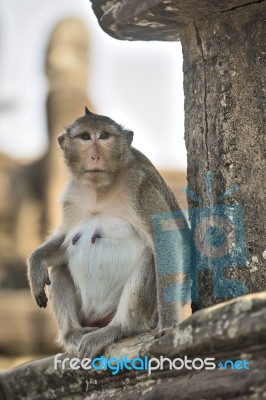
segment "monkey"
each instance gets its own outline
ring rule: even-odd
[[[62,223],[53,235],[28,257],[28,277],[32,294],[40,308],[45,308],[48,300],[45,291],[47,284],[54,315],[58,325],[58,341],[66,351],[84,357],[93,357],[113,342],[155,328],[160,332],[182,321],[182,303],[163,301],[162,288],[165,284],[163,275],[159,274],[156,265],[156,249],[153,231],[153,216],[163,212],[171,212],[182,209],[174,195],[157,170],[144,154],[132,146],[133,132],[123,127],[109,117],[95,114],[85,107],[85,114],[78,118],[59,135],[58,141],[71,176],[62,196]],[[189,244],[184,235],[182,245],[188,249]],[[171,277],[167,276],[167,283]]]

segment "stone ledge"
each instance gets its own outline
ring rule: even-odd
[[[108,34],[118,39],[127,40],[164,40],[173,41],[180,40],[180,32],[184,26],[186,24],[219,12],[225,12],[247,5],[258,2],[258,0],[230,0],[223,2],[216,0],[154,0],[148,0],[141,2],[138,0],[123,1],[119,0],[91,0],[93,10],[102,29]]]
[[[177,392],[179,399],[189,399],[193,398],[202,399],[262,399],[266,394],[266,383],[265,378],[266,362],[265,358],[266,348],[266,292],[262,292],[235,299],[197,312],[183,322],[177,327],[167,330],[161,338],[154,340],[152,335],[148,333],[124,340],[109,346],[104,355],[109,358],[114,357],[119,358],[125,355],[131,358],[147,355],[151,357],[169,357],[170,359],[187,356],[192,359],[198,357],[214,357],[218,361],[245,359],[250,362],[250,370],[234,370],[217,368],[211,371],[205,370],[171,370],[167,369],[155,371],[149,377],[146,372],[136,371],[122,371],[116,375],[112,375],[110,371],[91,371],[53,370],[53,357],[27,363],[1,375],[2,397],[0,392],[0,399],[25,400],[66,399],[85,400],[116,398],[132,400],[139,399],[176,399]]]

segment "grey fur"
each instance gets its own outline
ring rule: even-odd
[[[129,132],[109,118],[87,113],[72,124],[60,143],[72,175],[65,194],[63,223],[58,234],[32,253],[28,262],[28,274],[32,292],[40,307],[46,307],[47,300],[44,289],[45,285],[50,283],[47,267],[51,266],[50,280],[51,278],[50,296],[59,330],[59,341],[66,350],[83,357],[93,357],[114,341],[153,328],[158,322],[158,330],[163,329],[182,321],[182,303],[167,303],[162,300],[161,292],[162,277],[158,275],[155,261],[156,257],[153,233],[152,216],[157,213],[181,210],[179,205],[173,194],[151,162],[141,153],[132,147],[128,137]],[[101,139],[102,131],[110,133],[110,137]],[[107,297],[99,286],[99,292],[95,291],[99,282],[105,290]],[[113,294],[108,292],[113,284],[116,289]],[[128,261],[122,266],[118,263],[128,257]],[[93,293],[101,299],[97,305]],[[88,133],[83,141],[84,132],[88,132],[91,137],[88,141]],[[98,240],[91,240],[96,231]],[[189,243],[184,243],[184,248],[189,248]],[[121,285],[117,284],[117,279],[121,279]],[[130,262],[135,259],[134,263],[130,268]],[[131,256],[127,255],[127,251],[132,252]],[[91,275],[94,271],[98,278]],[[97,318],[97,306],[100,311]],[[106,256],[98,252],[106,252]]]

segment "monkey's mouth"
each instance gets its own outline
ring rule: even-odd
[[[97,169],[91,169],[89,170],[85,170],[85,173],[106,173],[106,171],[105,170]]]

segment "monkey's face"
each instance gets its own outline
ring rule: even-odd
[[[122,129],[122,127],[109,118],[91,113],[87,110],[85,116],[79,118],[71,125],[58,138],[59,143],[64,152],[65,159],[67,164],[73,173],[87,183],[97,186],[102,186],[110,184],[118,171],[125,166],[130,157],[130,148],[133,137],[133,132]]]

